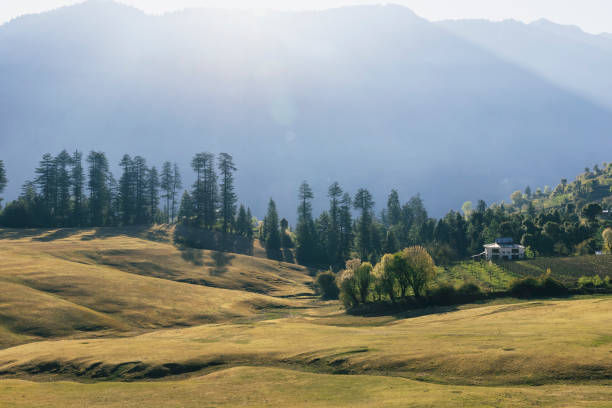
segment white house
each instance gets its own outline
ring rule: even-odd
[[[484,245],[484,252],[474,257],[483,258],[490,260],[513,260],[524,259],[525,255],[525,247],[518,244],[514,244],[512,238],[497,238],[494,243]]]

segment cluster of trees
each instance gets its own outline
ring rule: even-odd
[[[313,214],[314,193],[306,181],[301,184],[298,191],[297,225],[292,231],[286,219],[280,219],[274,200],[270,199],[266,216],[258,229],[254,230],[255,220],[249,209],[242,205],[238,208],[234,183],[236,167],[231,154],[197,153],[190,164],[196,178],[190,189],[183,192],[178,164],[164,163],[159,173],[155,166],[149,167],[143,157],[125,155],[119,163],[122,172],[118,181],[114,178],[104,153],[92,151],[86,158],[87,168],[82,165],[82,154],[77,151],[72,154],[63,151],[56,156],[45,154],[36,170],[36,179],[25,183],[19,198],[8,204],[0,216],[0,224],[15,227],[105,226],[179,222],[190,226],[240,235],[252,239],[256,234],[271,255],[278,256],[283,248],[294,248],[298,263],[324,267],[337,271],[343,268],[347,260],[354,258],[373,264],[385,254],[396,253],[402,248],[424,246],[438,264],[445,264],[480,253],[484,244],[501,237],[510,237],[528,247],[528,255],[565,255],[591,253],[606,248],[604,229],[612,227],[611,221],[601,218],[603,204],[584,201],[581,193],[596,180],[601,189],[612,176],[612,164],[604,164],[603,170],[597,166],[570,184],[565,179],[553,190],[531,192],[529,188],[512,196],[514,204],[494,204],[488,207],[482,199],[474,206],[469,202],[464,204],[461,212],[451,211],[440,219],[430,218],[418,193],[403,204],[396,190],[392,190],[382,211],[376,214],[372,194],[364,187],[351,196],[337,182],[330,185],[327,192],[330,207],[315,218]],[[542,198],[546,193],[548,198],[563,194],[559,205],[542,205]],[[6,173],[0,161],[0,193],[6,183]]]
[[[353,307],[371,301],[389,300],[394,303],[399,300],[404,300],[409,296],[413,296],[418,299],[425,295],[425,291],[430,282],[434,279],[436,271],[434,261],[425,248],[418,246],[413,246],[393,254],[384,254],[374,268],[370,262],[362,262],[358,259],[349,260],[346,264],[346,268],[340,274],[337,280],[341,299],[347,308]]]
[[[490,206],[480,199],[475,207],[470,201],[464,204],[461,212],[451,211],[439,219],[430,218],[419,195],[414,196],[402,205],[397,190],[392,190],[387,199],[386,207],[376,217],[372,197],[367,189],[360,189],[353,198],[342,191],[337,182],[329,187],[330,208],[313,221],[311,201],[314,195],[305,181],[299,190],[298,224],[295,231],[298,260],[302,263],[329,266],[336,271],[342,268],[346,260],[354,257],[373,263],[385,253],[394,253],[401,248],[418,245],[425,246],[437,264],[447,264],[482,252],[484,243],[490,243],[500,237],[509,237],[527,247],[529,256],[543,255],[548,256],[558,255],[587,254],[606,248],[603,230],[612,226],[612,222],[601,217],[604,203],[588,202],[583,200],[569,201],[556,207],[536,208],[531,201],[528,205],[519,206],[497,203]],[[351,209],[358,210],[358,217],[353,221]],[[612,165],[606,165],[607,173],[600,173],[612,175]]]
[[[237,195],[235,191],[234,176],[237,169],[232,156],[226,153],[219,154],[215,164],[215,156],[211,153],[197,153],[191,161],[191,165],[196,177],[191,190],[183,192],[178,215],[178,222],[189,225],[210,230],[221,230],[224,234],[229,233],[238,234],[251,239],[253,238],[253,219],[250,209],[245,209],[244,204],[237,208]]]
[[[11,227],[62,227],[143,225],[157,223],[171,223],[179,221],[187,224],[210,229],[216,228],[226,233],[232,232],[253,238],[252,218],[250,211],[241,206],[240,211],[236,210],[237,197],[234,187],[234,173],[236,169],[232,156],[226,153],[219,154],[217,167],[212,153],[197,153],[191,163],[196,176],[196,180],[191,191],[185,191],[179,204],[179,196],[183,188],[179,167],[176,163],[164,162],[159,172],[155,166],[148,166],[145,157],[124,155],[119,163],[121,174],[118,180],[114,177],[105,154],[94,150],[87,155],[85,168],[82,153],[77,151],[70,155],[65,149],[57,155],[44,154],[36,170],[34,180],[25,182],[18,199],[8,203],[0,215],[0,224]],[[0,193],[6,185],[6,173],[0,160]],[[217,177],[216,166],[220,172]]]
[[[96,151],[90,152],[86,158],[87,168],[83,167],[83,154],[77,150],[71,154],[64,150],[57,155],[44,154],[35,171],[35,179],[24,183],[19,198],[7,204],[0,219],[3,225],[14,227],[67,227],[125,225],[145,224],[159,222],[169,222],[174,219],[176,210],[176,197],[181,187],[181,177],[177,165],[169,162],[164,163],[160,175],[155,166],[149,167],[143,157],[125,155],[120,162],[122,173],[118,181],[113,177],[105,153]],[[165,202],[160,209],[160,198]]]

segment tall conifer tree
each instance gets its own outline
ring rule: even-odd
[[[236,169],[232,156],[226,153],[220,153],[218,160],[218,165],[221,180],[220,187],[221,205],[220,209],[222,220],[222,230],[225,234],[233,227],[236,208],[237,197],[235,193],[234,184],[234,173]]]
[[[73,224],[77,226],[81,226],[85,223],[84,216],[84,191],[85,177],[82,162],[82,153],[77,150],[73,154],[71,158],[71,175],[70,173],[71,180],[73,201],[73,210],[72,212]]]

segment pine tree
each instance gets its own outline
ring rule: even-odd
[[[222,219],[222,230],[225,234],[233,227],[236,208],[237,197],[234,190],[234,178],[233,174],[236,170],[232,156],[226,153],[220,153],[218,160],[219,160],[218,167],[220,172],[221,182],[220,186],[221,204],[220,210]]]
[[[160,186],[162,193],[161,197],[165,200],[164,211],[164,220],[166,223],[170,223],[170,204],[172,196],[174,182],[173,177],[172,165],[169,161],[165,161],[163,165],[161,173]]]
[[[214,156],[210,153],[198,153],[193,159],[191,164],[193,169],[196,173],[196,180],[193,186],[193,195],[194,208],[196,219],[196,225],[212,229],[216,220],[216,205],[217,199],[216,174],[214,170]]]
[[[148,216],[149,201],[147,195],[147,182],[149,170],[146,165],[146,160],[140,156],[136,156],[133,160],[134,173],[133,177],[135,193],[135,220],[136,224],[143,224],[147,223],[149,217]]]
[[[55,212],[57,204],[57,170],[55,158],[51,154],[47,153],[43,155],[43,156],[36,171],[37,176],[34,181],[39,190],[42,200],[43,211],[44,213],[42,222],[47,226],[55,225]]]
[[[119,163],[123,171],[119,181],[119,205],[118,205],[123,225],[130,225],[134,223],[135,219],[136,203],[135,194],[134,163],[130,156],[126,154]]]
[[[110,178],[108,162],[104,152],[99,152],[91,151],[87,157],[87,161],[89,166],[88,171],[88,187],[90,194],[89,202],[90,218],[90,222],[92,226],[104,226],[108,221],[108,217],[110,210],[111,203]]]
[[[249,223],[248,226],[247,234],[247,238],[252,239],[253,239],[254,234],[253,227],[253,223],[254,223],[252,214],[250,208],[247,208],[247,219]]]
[[[8,179],[7,181],[6,171],[4,166],[4,162],[0,159],[0,194],[2,194],[7,184]],[[0,197],[0,205],[2,201]]]
[[[373,220],[372,211],[374,204],[371,193],[366,189],[363,188],[358,190],[353,203],[355,208],[361,210],[361,216],[358,225],[358,233],[357,237],[359,253],[361,258],[363,261],[368,260],[373,251],[372,232],[372,222]]]
[[[177,201],[179,191],[183,188],[181,177],[179,169],[178,164],[175,163],[173,167],[172,184],[171,203],[170,210],[171,208],[170,217],[170,222],[175,222]]]
[[[316,258],[315,231],[314,222],[312,218],[312,205],[311,200],[315,197],[312,191],[306,180],[300,185],[298,197],[300,201],[298,209],[298,223],[296,229],[297,240],[296,251],[296,256],[298,261],[305,264],[315,262]]]
[[[191,196],[188,191],[185,191],[182,196],[180,205],[178,213],[178,219],[179,223],[187,225],[194,223],[195,209],[194,203]]]
[[[71,179],[69,169],[71,161],[71,157],[65,149],[55,158],[56,165],[57,201],[57,210],[56,219],[59,226],[67,226],[70,222],[71,192]]]
[[[276,257],[281,247],[281,240],[279,228],[279,220],[275,202],[270,198],[267,214],[264,221],[263,233],[267,252],[269,256]]]
[[[394,188],[388,197],[386,214],[387,220],[387,225],[394,226],[399,224],[401,216],[401,207],[398,193]]]
[[[251,229],[251,223],[250,219],[248,219],[246,211],[244,205],[241,204],[239,209],[237,218],[236,223],[236,233],[244,237],[248,237],[248,230]]]
[[[77,226],[83,226],[85,222],[84,217],[84,191],[85,177],[82,162],[82,153],[77,150],[73,154],[71,158],[71,175],[70,173],[71,180],[73,201],[73,209],[72,214],[73,224]]]
[[[147,192],[149,212],[149,223],[155,223],[158,214],[159,206],[159,189],[160,185],[159,178],[157,170],[155,166],[152,166],[147,175]]]
[[[350,258],[353,242],[353,224],[351,211],[352,203],[351,196],[347,193],[345,193],[340,202],[340,232],[341,236],[340,243],[341,260],[345,261]]]
[[[329,259],[334,268],[340,267],[345,263],[342,255],[341,236],[341,217],[340,202],[343,192],[338,182],[334,182],[328,189],[328,196],[330,200],[330,208],[329,212],[330,224],[327,241],[328,247],[326,250],[329,255]]]

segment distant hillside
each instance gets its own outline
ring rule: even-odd
[[[317,12],[253,14],[237,11],[195,10],[150,17],[134,9],[107,1],[92,1],[38,15],[26,16],[0,26],[0,151],[10,180],[5,199],[13,199],[43,153],[57,154],[62,149],[103,150],[115,167],[124,153],[144,155],[150,164],[160,165],[165,160],[188,163],[196,151],[232,152],[240,171],[237,186],[241,201],[250,203],[254,214],[262,217],[269,197],[274,197],[283,216],[295,221],[298,182],[307,179],[316,193],[315,211],[327,206],[327,186],[337,179],[347,192],[369,185],[380,210],[391,188],[398,188],[404,198],[420,192],[435,217],[471,198],[498,201],[520,186],[546,184],[564,174],[576,173],[586,162],[606,160],[612,145],[612,116],[609,109],[576,87],[570,89],[552,80],[550,73],[531,69],[446,28],[418,17],[407,8],[396,6],[350,7]],[[610,58],[602,56],[598,64],[583,60],[594,76],[577,78],[606,91],[610,78],[599,73],[612,71]],[[591,46],[563,39],[557,42],[579,52]],[[191,169],[184,165],[185,187],[193,181]],[[532,51],[536,54],[549,45],[544,41]]]
[[[575,206],[581,208],[590,203],[599,203],[604,210],[612,209],[612,163],[603,163],[603,166],[596,165],[592,168],[585,168],[584,172],[576,176],[573,181],[563,178],[560,183],[553,187],[547,186],[534,189],[529,188],[526,192],[516,192],[512,195],[513,203],[520,206],[524,210],[528,207],[529,203],[533,204],[534,208],[539,209],[545,209],[560,208],[570,204]]]

